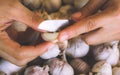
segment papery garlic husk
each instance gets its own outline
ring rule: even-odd
[[[113,71],[113,75],[120,75],[120,67],[114,67],[112,71]]]
[[[60,0],[44,0],[43,3],[43,5],[47,11],[47,12],[52,13],[50,12],[54,12],[58,10],[59,10],[60,6],[61,8],[62,1]]]
[[[82,40],[80,36],[77,37],[72,39],[68,41],[68,48],[66,50],[66,54],[70,56],[71,57],[77,58],[78,57],[82,57],[86,56],[89,51],[89,45],[88,45]]]
[[[52,48],[47,51],[47,52],[40,56],[42,59],[48,59],[56,57],[60,54],[60,50],[58,45],[57,44]]]
[[[24,75],[49,75],[49,72],[48,74],[49,70],[49,67],[47,66],[42,67],[36,66],[31,66],[29,67],[25,70]]]
[[[48,33],[46,32],[47,33],[42,33],[41,36],[43,39],[43,40],[48,41],[53,41],[57,40],[58,34],[57,32],[52,33]]]
[[[17,66],[7,61],[2,59],[0,62],[0,71],[1,71],[7,74],[7,75],[11,75],[11,74],[19,71],[22,67]]]
[[[12,25],[12,26],[15,30],[19,32],[26,31],[28,27],[27,26],[27,25],[23,23],[18,21],[14,21]]]
[[[95,56],[96,60],[103,60],[112,65],[113,66],[117,64],[119,60],[119,55],[118,42],[116,41],[117,42],[114,41],[109,43],[108,43],[97,46],[94,48],[93,52]]]
[[[53,75],[74,75],[74,72],[72,67],[65,61],[61,60],[57,58],[53,58],[55,59],[50,59],[48,62],[49,68],[50,66],[50,74]]]
[[[63,0],[64,5],[65,4],[69,4],[72,5],[74,0]]]
[[[112,69],[111,65],[105,62],[105,61],[101,61],[97,63],[93,66],[92,71],[93,72],[97,74],[95,75],[112,75]]]
[[[43,0],[22,0],[22,3],[30,9],[34,10],[39,8],[41,5]]]
[[[89,71],[89,67],[88,64],[81,59],[73,59],[70,63],[70,64],[73,68],[76,74],[85,73],[87,73]]]
[[[67,48],[68,44],[68,40],[65,41],[61,42],[59,42],[57,43],[60,49],[61,50],[65,50]]]
[[[79,10],[86,5],[89,1],[90,0],[74,0],[74,4],[73,2],[75,8],[77,8]]]

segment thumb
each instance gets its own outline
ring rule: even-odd
[[[89,0],[89,2],[82,8],[81,8],[79,12],[74,13],[71,17],[72,20],[77,21],[78,21],[83,18],[89,16],[94,13],[98,11],[98,9],[108,0]]]
[[[10,15],[8,17],[11,19],[19,21],[23,23],[24,23],[30,27],[31,27],[36,30],[39,30],[37,28],[39,23],[42,22],[42,19],[34,13],[25,7],[18,1],[17,1],[13,8],[10,10]]]

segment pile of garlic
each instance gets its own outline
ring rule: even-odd
[[[61,29],[60,29],[56,31],[51,33],[52,32],[41,33],[42,40],[47,41],[51,41],[55,43],[55,46],[39,57],[39,59],[44,59],[40,61],[44,63],[40,64],[39,63],[41,62],[37,62],[38,64],[31,65],[23,67],[19,67],[7,61],[2,59],[0,63],[0,75],[12,75],[12,73],[17,72],[16,75],[57,75],[119,75],[120,71],[119,49],[118,46],[119,41],[115,41],[95,46],[90,46],[85,43],[81,38],[82,37],[78,36],[69,40],[67,40],[63,42],[58,42],[57,37]],[[89,0],[20,0],[27,8],[36,13],[37,13],[37,15],[46,20],[49,19],[49,20],[58,19],[69,19],[70,17],[70,15],[84,7],[85,5]],[[24,24],[20,22],[16,21],[15,21],[13,25],[12,26],[16,31],[21,32],[25,31],[29,28]],[[24,69],[24,71],[21,71],[21,69]]]

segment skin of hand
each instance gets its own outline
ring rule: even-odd
[[[76,23],[65,29],[60,32],[59,37],[58,36],[59,41],[62,41],[73,38],[79,35],[81,35],[81,37],[85,40],[87,44],[92,45],[100,44],[102,43],[109,42],[115,40],[120,40],[120,0],[90,0],[90,1],[81,11],[76,13],[72,15],[72,18],[75,22],[76,20]],[[96,12],[95,14],[96,8],[100,7],[102,11],[97,13]],[[104,3],[100,2],[103,1],[104,1]]]
[[[50,48],[54,46],[55,45],[51,42],[45,42],[41,44],[39,44],[35,46],[23,46],[12,40],[11,39],[8,35],[6,31],[6,28],[10,26],[13,21],[16,20],[22,22],[26,24],[30,27],[36,30],[38,30],[37,27],[37,25],[43,20],[41,19],[32,12],[23,6],[19,1],[20,0],[0,0],[0,57],[2,57],[7,60],[19,66],[21,66],[25,65],[32,60],[39,56],[45,52]]]

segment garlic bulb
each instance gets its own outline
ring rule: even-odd
[[[68,41],[68,48],[66,50],[66,54],[70,56],[75,58],[78,57],[84,57],[86,54],[87,56],[87,54],[89,51],[89,45],[86,44],[80,37],[80,36],[77,37],[72,39]]]
[[[66,4],[73,4],[73,1],[75,0],[63,0],[63,3]]]
[[[100,45],[95,47],[93,51],[93,52],[95,56],[96,60],[105,60],[105,61],[113,66],[117,64],[119,60],[119,52],[118,45],[118,41],[115,42],[114,40],[113,42]]]
[[[42,59],[48,59],[53,58],[58,56],[60,52],[58,45],[57,44],[52,48],[47,51],[47,52],[40,56]]]
[[[42,67],[36,66],[31,66],[29,67],[25,70],[24,75],[49,75],[48,70],[49,72],[49,67],[47,66]]]
[[[42,0],[22,0],[23,4],[29,8],[33,10],[36,9],[37,9],[41,6],[42,2]]]
[[[53,58],[55,59],[50,59],[48,62],[49,68],[50,66],[50,74],[53,75],[74,75],[74,72],[72,67],[65,61],[61,60],[57,58]]]
[[[74,4],[73,2],[75,8],[77,8],[79,10],[87,4],[89,0],[74,0]]]
[[[27,25],[18,21],[14,21],[14,23],[12,25],[13,28],[19,32],[22,31],[26,31],[27,27]]]
[[[111,65],[105,62],[105,61],[101,61],[97,63],[93,66],[92,71],[93,72],[97,74],[95,75],[112,75],[112,70]]]
[[[60,0],[44,0],[43,3],[43,5],[48,12],[53,12],[59,10],[60,6],[61,8],[62,1]]]
[[[8,75],[9,75],[15,72],[18,72],[22,67],[17,66],[5,60],[1,60],[0,63],[0,71],[1,71],[7,74]]]
[[[114,67],[113,70],[113,75],[120,75],[120,67]]]
[[[76,74],[85,73],[87,73],[89,71],[89,67],[88,64],[81,59],[73,59],[70,63],[70,64],[73,68]]]

